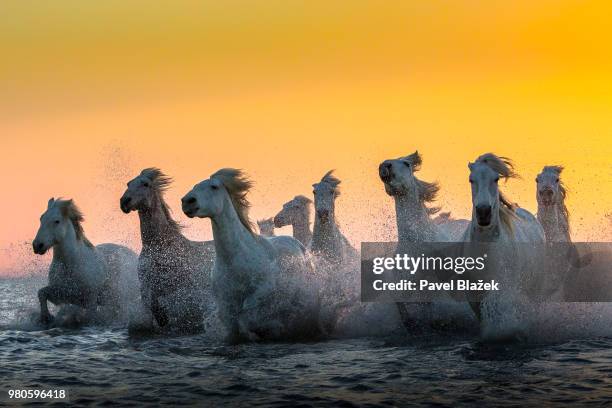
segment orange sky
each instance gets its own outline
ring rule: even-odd
[[[332,167],[343,180],[344,193],[338,201],[338,217],[353,241],[384,239],[394,227],[392,205],[376,175],[379,161],[419,150],[425,155],[421,178],[441,181],[440,204],[460,216],[469,216],[470,207],[466,163],[487,150],[513,158],[524,180],[511,180],[505,188],[520,205],[535,211],[534,177],[544,164],[565,164],[564,178],[571,191],[569,201],[575,240],[612,239],[601,220],[612,208],[612,28],[609,23],[612,5],[604,1],[486,1],[374,2],[210,1],[161,3],[114,1],[96,2],[56,1],[47,3],[11,0],[0,3],[0,170],[4,176],[0,206],[0,275],[38,268],[28,246],[38,227],[38,219],[50,196],[73,197],[86,214],[85,230],[93,242],[113,241],[138,246],[137,216],[121,214],[117,204],[126,182],[144,167],[158,165],[177,180],[167,198],[191,238],[210,238],[209,221],[187,219],[180,211],[179,198],[193,185],[221,167],[233,166],[246,169],[257,183],[252,195],[253,219],[271,215],[294,194],[311,194],[311,185]]]

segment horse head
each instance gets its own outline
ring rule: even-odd
[[[335,200],[340,194],[339,184],[342,182],[332,174],[334,170],[329,170],[323,177],[320,182],[313,184],[314,203],[317,219],[323,223],[325,223],[334,218],[335,212]]]
[[[274,218],[274,225],[277,229],[288,225],[292,225],[300,222],[304,222],[304,218],[308,222],[312,200],[302,195],[300,195],[295,197],[290,201],[284,204],[281,210]]]
[[[182,199],[182,210],[188,217],[209,218],[213,219],[221,215],[225,211],[232,207],[235,211],[242,224],[246,227],[249,232],[253,233],[253,226],[248,218],[248,211],[250,204],[246,196],[253,184],[246,176],[243,171],[236,169],[226,168],[218,171],[209,178],[195,185],[192,190],[185,195]]]
[[[488,153],[481,156],[473,163],[467,164],[470,171],[469,181],[471,185],[473,212],[479,227],[486,228],[496,224],[500,217],[505,217],[510,210],[514,214],[514,205],[509,202],[503,195],[499,189],[498,184],[500,177],[506,179],[517,176],[513,169],[512,162],[508,159],[503,157],[499,157],[491,153]]]
[[[159,168],[148,168],[143,170],[139,175],[127,183],[127,188],[120,200],[120,208],[126,214],[132,211],[144,211],[152,208],[161,197],[173,180],[164,174]]]
[[[33,242],[33,249],[34,253],[41,255],[45,254],[50,248],[64,241],[67,236],[72,234],[78,239],[82,239],[89,243],[84,236],[81,224],[84,218],[81,212],[72,200],[64,200],[51,198],[48,202],[47,210],[40,216],[40,226]]]
[[[273,236],[274,234],[274,222],[272,217],[270,217],[270,218],[258,220],[257,223],[260,233],[260,235],[265,236]]]
[[[392,196],[401,196],[411,194],[416,194],[417,188],[417,180],[414,173],[419,170],[423,160],[417,150],[410,155],[394,159],[389,159],[382,162],[379,166],[379,176],[385,187],[385,191]]]
[[[536,198],[539,206],[548,207],[560,204],[563,204],[566,196],[566,190],[560,178],[560,175],[563,170],[563,166],[545,166],[540,174],[538,174],[535,180],[537,185]]]

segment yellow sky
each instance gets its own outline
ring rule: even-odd
[[[469,216],[470,206],[466,163],[487,150],[513,158],[524,179],[512,181],[505,187],[512,199],[535,211],[534,177],[544,164],[565,164],[575,239],[611,239],[601,220],[612,209],[612,29],[609,23],[612,5],[604,1],[526,1],[332,2],[324,1],[129,2],[123,1],[85,2],[64,0],[52,2],[8,1],[0,3],[0,170],[4,176],[0,206],[0,274],[23,269],[20,263],[31,258],[27,244],[37,232],[39,216],[50,196],[73,197],[87,215],[85,230],[93,242],[114,241],[138,245],[137,216],[121,214],[117,204],[126,182],[143,167],[157,165],[177,179],[167,198],[191,238],[210,238],[209,222],[184,218],[178,200],[190,187],[222,166],[244,167],[258,183],[252,195],[253,219],[271,215],[294,194],[311,194],[311,185],[332,167],[345,182],[337,213],[352,241],[384,239],[393,228],[392,204],[376,176],[379,161],[420,150],[425,158],[421,178],[441,181],[440,204],[460,216]]]

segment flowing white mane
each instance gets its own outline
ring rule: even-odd
[[[211,177],[217,179],[221,182],[228,192],[232,203],[242,224],[251,234],[255,234],[253,225],[248,216],[248,212],[250,207],[250,203],[247,198],[247,194],[252,187],[253,183],[242,170],[231,168],[223,168],[214,173]]]
[[[59,209],[63,217],[67,218],[72,224],[76,234],[77,239],[83,241],[88,247],[93,247],[93,245],[87,238],[84,233],[84,230],[81,224],[84,220],[84,216],[82,212],[76,205],[72,199],[66,200],[59,198],[53,201],[53,205]]]
[[[160,206],[167,220],[170,227],[178,231],[182,230],[182,225],[173,219],[171,215],[171,211],[164,198],[164,194],[174,180],[162,172],[159,168],[152,167],[141,170],[143,171],[139,174],[151,180],[151,187],[159,199]]]
[[[427,203],[431,203],[436,200],[440,187],[438,182],[428,182],[418,179],[415,174],[414,180],[415,179],[417,185],[417,189],[420,201]],[[398,159],[410,163],[413,173],[417,172],[421,169],[422,161],[422,157],[418,151],[416,151],[409,155]],[[427,212],[430,216],[440,211],[440,207],[427,207]]]

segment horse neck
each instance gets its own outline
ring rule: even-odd
[[[336,236],[339,229],[336,223],[335,216],[333,212],[331,212],[328,218],[327,222],[321,222],[319,218],[315,217],[314,227],[313,232],[313,241],[323,238],[327,238]]]
[[[235,257],[240,256],[246,252],[250,252],[257,244],[254,236],[241,222],[235,209],[229,199],[227,198],[223,211],[218,215],[211,217],[211,221],[216,255],[217,259],[230,261]]]
[[[308,219],[308,214],[306,213],[304,217],[301,217],[297,219],[293,220],[292,225],[294,238],[301,242],[302,244],[307,245],[312,239],[312,233],[310,229],[310,223]]]
[[[561,208],[560,204],[556,204],[553,206],[538,206],[537,218],[544,230],[547,242],[567,242],[571,241],[569,233],[569,223]]]
[[[424,204],[419,198],[413,195],[400,195],[394,197],[395,204],[398,235],[398,241],[403,242],[415,242],[430,241],[436,238],[436,227],[431,220]]]
[[[77,237],[76,232],[71,224],[66,234],[62,240],[62,241],[53,246],[53,259],[66,265],[73,264],[79,261],[81,258],[83,250],[86,246],[85,241]]]
[[[168,219],[169,217],[163,209],[161,200],[158,196],[154,201],[151,207],[143,210],[139,210],[139,214],[141,235],[141,239],[143,247],[156,246],[169,241],[179,239],[185,239],[177,229],[172,220]]]

